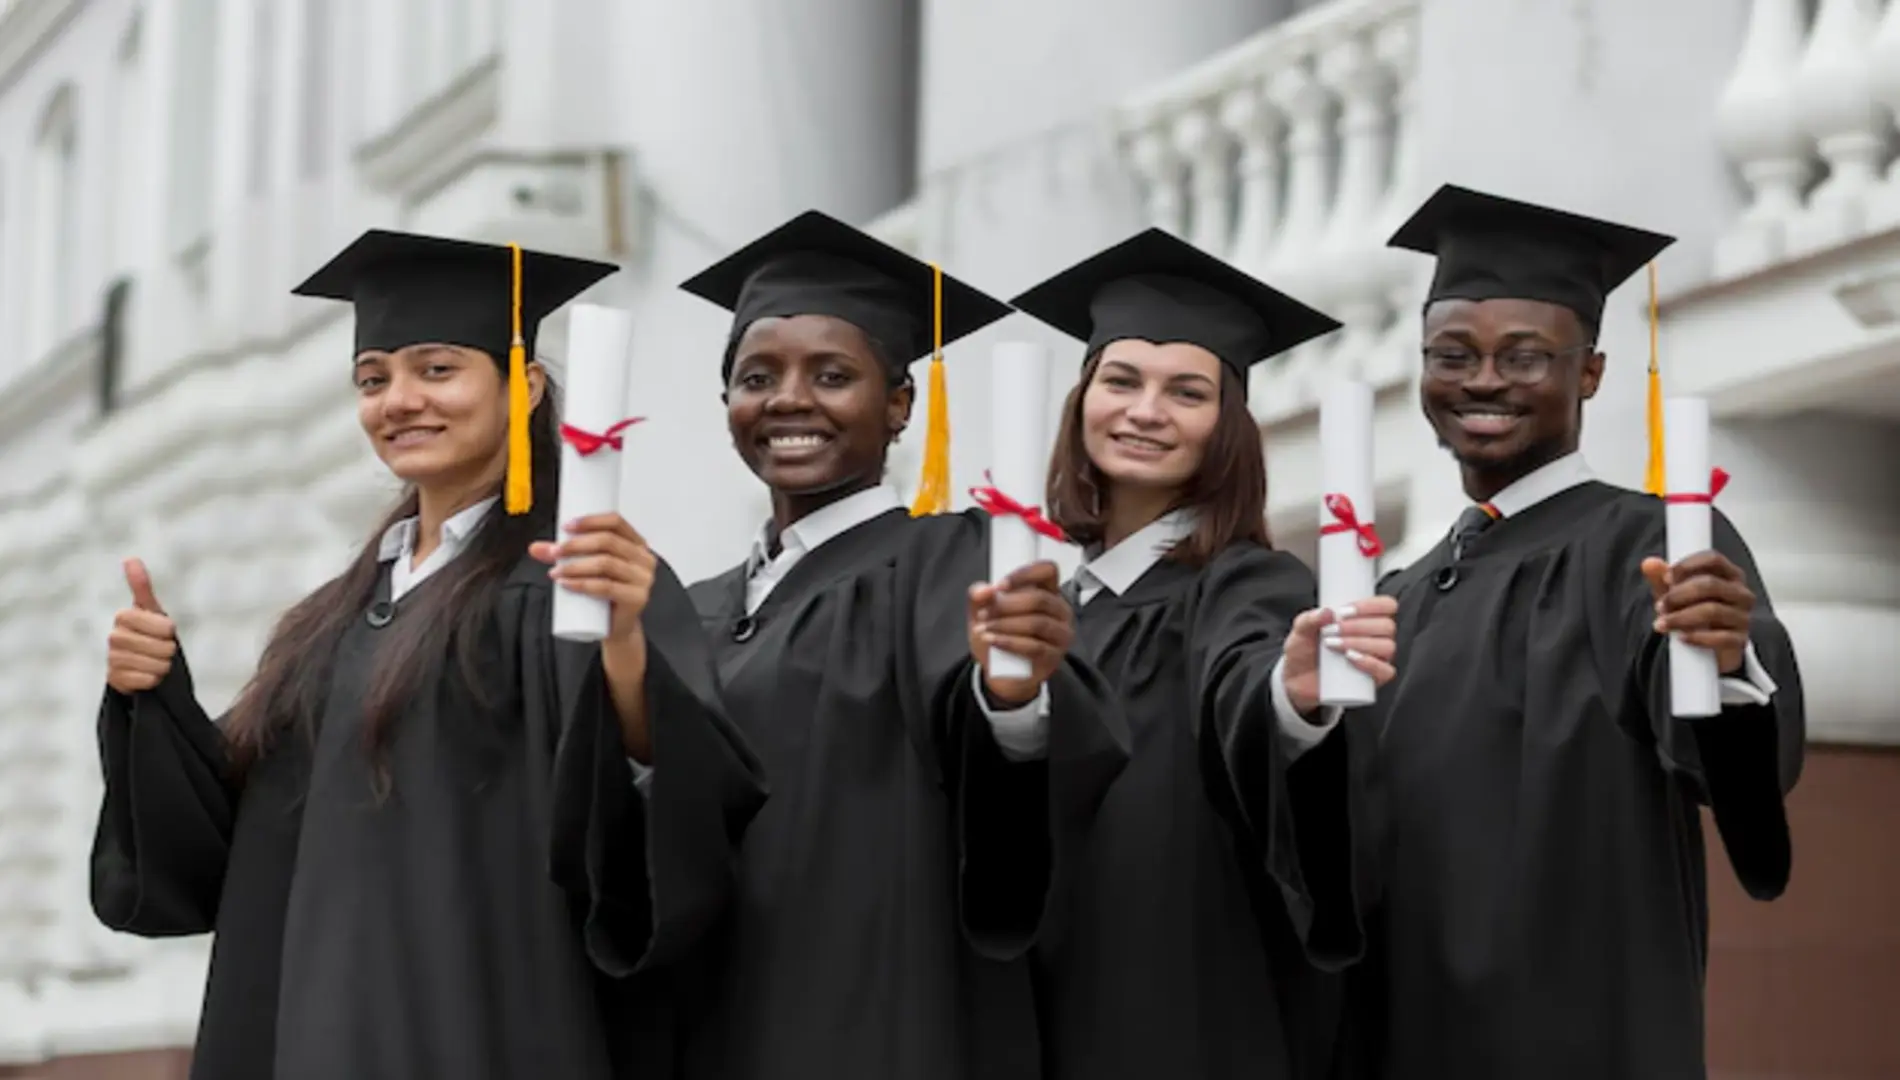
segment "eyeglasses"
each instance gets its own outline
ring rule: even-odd
[[[1562,349],[1512,346],[1489,354],[1460,345],[1442,345],[1426,347],[1422,351],[1426,376],[1437,382],[1456,384],[1467,382],[1482,371],[1485,359],[1489,356],[1499,377],[1509,383],[1526,386],[1537,384],[1547,377],[1555,359],[1591,350],[1592,346],[1585,344]]]

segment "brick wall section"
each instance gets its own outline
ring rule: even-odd
[[[1711,1080],[1893,1080],[1900,1077],[1900,751],[1812,747],[1790,807],[1794,844],[1794,879],[1784,896],[1772,904],[1753,903],[1738,887],[1709,824],[1711,923],[1708,1039]]]

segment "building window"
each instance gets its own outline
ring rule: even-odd
[[[79,158],[77,103],[71,87],[59,89],[43,113],[36,140],[31,221],[33,235],[30,281],[33,298],[29,313],[35,355],[56,345],[72,327],[75,279],[80,239],[78,230]]]
[[[217,98],[217,72],[219,57],[220,13],[218,0],[177,0],[177,58],[171,120],[169,241],[173,253],[181,252],[204,240],[210,232],[214,193]]]
[[[323,176],[327,170],[332,139],[331,122],[332,110],[330,73],[334,27],[330,0],[304,0],[301,56],[299,178],[312,181]]]

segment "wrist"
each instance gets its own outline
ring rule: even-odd
[[[647,652],[644,634],[637,632],[628,638],[604,638],[600,644],[603,667],[609,675],[632,675],[644,673]]]
[[[987,703],[992,709],[1003,710],[1012,710],[1022,708],[1031,704],[1037,699],[1041,687],[1041,683],[1031,684],[1017,680],[1010,680],[1021,688],[1014,686],[1008,691],[999,691],[986,674],[982,682],[982,691]]]

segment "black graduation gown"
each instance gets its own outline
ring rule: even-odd
[[[1750,640],[1778,689],[1767,706],[1732,707],[1705,721],[1671,716],[1666,639],[1651,630],[1655,607],[1638,564],[1665,551],[1665,506],[1653,497],[1591,481],[1494,524],[1471,545],[1451,589],[1439,588],[1450,561],[1445,543],[1380,586],[1400,600],[1398,674],[1366,716],[1345,719],[1379,738],[1365,777],[1383,837],[1365,850],[1382,895],[1369,920],[1369,957],[1350,977],[1353,1006],[1346,1047],[1359,1074],[1397,1080],[1704,1076],[1703,990],[1707,944],[1706,875],[1700,807],[1711,808],[1731,864],[1751,896],[1772,899],[1789,880],[1791,850],[1783,799],[1798,775],[1805,740],[1802,689],[1791,646],[1741,537],[1718,512],[1714,526],[1715,547],[1744,571],[1757,600]]]
[[[968,584],[987,578],[987,518],[978,512],[913,519],[899,508],[842,533],[803,557],[751,617],[746,616],[744,567],[692,587],[718,655],[728,707],[773,779],[773,796],[745,836],[731,916],[709,948],[682,1032],[683,1077],[734,1080],[890,1077],[917,1080],[1035,1075],[1037,1052],[1028,970],[1018,959],[1032,943],[1104,792],[1126,760],[1126,731],[1097,674],[1073,659],[1052,678],[1048,759],[1016,764],[1004,759],[976,699],[965,628]]]
[[[481,708],[458,678],[440,677],[396,721],[388,748],[389,799],[378,806],[361,740],[361,705],[380,631],[358,618],[338,647],[333,689],[314,739],[287,735],[234,785],[219,730],[196,703],[183,655],[156,690],[127,697],[108,690],[98,720],[106,789],[92,856],[92,905],[107,926],[151,937],[216,932],[192,1075],[197,1080],[350,1080],[598,1078],[658,1075],[634,1063],[654,1048],[640,979],[619,977],[677,958],[730,895],[730,851],[763,797],[756,761],[724,716],[712,663],[684,587],[662,566],[646,616],[651,648],[647,689],[658,777],[643,797],[634,787],[595,646],[560,642],[550,635],[552,586],[542,565],[526,558],[500,592],[489,650],[508,681],[506,702]]]
[[[1294,617],[1317,601],[1312,573],[1293,556],[1245,543],[1227,548],[1202,569],[1161,560],[1120,597],[1103,591],[1079,611],[1079,629],[1085,652],[1122,699],[1133,741],[1131,760],[1101,806],[1059,927],[1035,952],[1047,1076],[1053,1080],[1265,1080],[1322,1074],[1338,1013],[1338,967],[1357,957],[1362,941],[1353,894],[1345,724],[1292,762],[1271,699],[1269,680]]]

